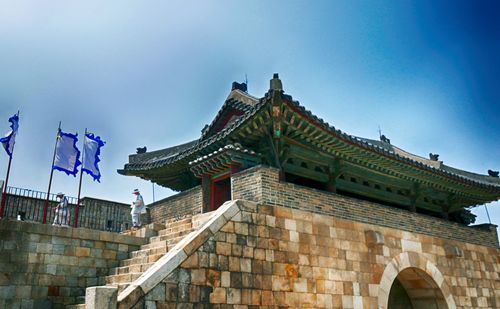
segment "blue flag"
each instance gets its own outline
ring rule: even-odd
[[[101,174],[98,165],[101,148],[106,143],[102,141],[99,136],[95,136],[91,133],[86,133],[84,141],[84,155],[83,162],[82,171],[84,171],[93,177],[94,181],[100,181]]]
[[[9,118],[9,122],[11,122],[11,131],[10,131],[2,138],[0,138],[0,141],[8,155],[12,158],[12,155],[15,142],[15,138],[18,130],[19,124],[19,118],[18,114],[15,114],[15,115]]]
[[[77,167],[82,164],[79,160],[80,152],[76,146],[77,140],[78,142],[77,134],[65,133],[59,130],[56,147],[56,151],[53,169],[65,172],[66,174],[76,176],[78,171]]]

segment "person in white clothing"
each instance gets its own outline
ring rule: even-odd
[[[69,227],[69,217],[68,200],[62,192],[57,193],[57,199],[59,199],[59,202],[55,208],[55,215],[53,223],[54,226],[58,226]]]
[[[132,202],[131,209],[131,214],[133,226],[133,228],[138,228],[142,225],[140,216],[142,216],[140,215],[146,212],[146,211],[143,199],[138,189],[134,189],[133,194],[137,196],[136,197],[135,201]]]

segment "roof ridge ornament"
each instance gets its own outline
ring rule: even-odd
[[[429,153],[429,159],[432,161],[439,161],[439,154],[437,154]]]
[[[239,90],[246,93],[247,91],[247,82],[239,83],[235,81],[232,84],[231,91],[235,90]]]
[[[489,176],[498,178],[499,176],[499,171],[488,170],[488,174]]]
[[[382,142],[387,142],[385,143],[391,144],[391,143],[390,139],[385,136],[386,135],[382,135],[381,134],[380,139]]]
[[[282,82],[279,78],[279,74],[274,72],[273,77],[270,81],[270,90],[281,91],[283,91],[283,87]]]

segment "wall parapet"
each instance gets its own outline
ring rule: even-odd
[[[460,241],[497,248],[499,246],[496,226],[492,225],[465,226],[454,222],[385,205],[332,193],[285,182],[279,181],[279,169],[263,166],[256,166],[232,176],[233,199],[241,199],[254,201],[259,203],[302,210],[314,213],[330,215],[338,218],[403,230],[446,239]]]
[[[170,219],[177,218],[177,219],[202,213],[202,192],[201,185],[190,189],[148,205],[151,222],[163,223]]]
[[[130,205],[122,203],[88,197],[83,197],[80,202],[80,206],[78,214],[78,227],[88,228],[106,231],[120,232],[127,229],[130,222]],[[20,216],[23,220],[35,222],[43,222],[44,209],[47,198],[47,193],[33,190],[14,187],[9,186],[6,198],[4,217],[14,219]],[[56,194],[50,194],[46,222],[51,223],[53,222],[55,215],[54,207],[57,205]],[[69,222],[72,227],[75,221],[77,198],[67,196],[69,203]]]

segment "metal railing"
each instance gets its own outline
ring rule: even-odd
[[[130,207],[126,204],[85,197],[81,199],[78,218],[78,227],[82,227],[100,230],[120,232],[126,229],[130,226]],[[4,217],[14,219],[41,223],[43,219],[44,208],[48,193],[29,189],[7,186]],[[47,224],[52,224],[55,216],[55,210],[54,208],[57,204],[56,194],[49,194],[49,206],[47,212]],[[77,201],[76,197],[65,196],[67,197],[69,205],[71,227],[74,226],[75,218],[74,218]]]

